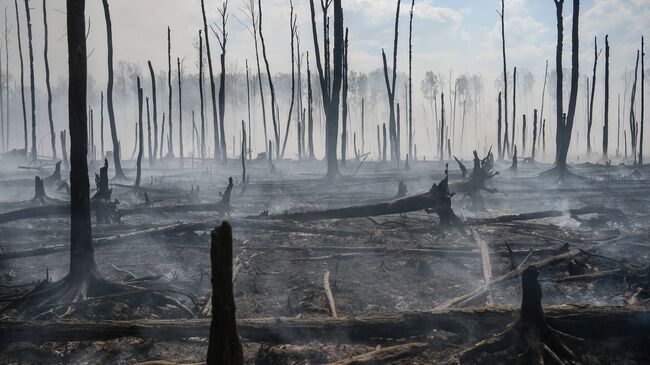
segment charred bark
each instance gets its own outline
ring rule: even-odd
[[[138,147],[139,145],[136,166],[136,171],[135,188],[139,188],[141,179],[141,168],[144,149],[143,126],[143,91],[140,85],[140,79],[141,78],[137,77],[137,83],[138,105],[138,131],[140,138],[139,137]]]
[[[182,86],[181,65],[180,58],[177,58],[177,65],[178,87],[178,93],[179,115],[179,145],[180,153],[181,167],[185,166],[184,165],[184,158],[183,135],[183,130],[182,107]]]
[[[168,112],[167,116],[168,122],[168,151],[167,158],[174,158],[173,139],[173,121],[172,106],[173,102],[172,75],[171,52],[171,31],[169,26],[167,32],[167,38],[168,74]]]
[[[341,99],[342,107],[342,114],[341,116],[342,120],[341,143],[341,163],[345,165],[347,157],[348,129],[348,44],[348,33],[349,30],[346,26],[343,54],[343,65],[342,70],[343,70],[342,93]]]
[[[590,156],[592,152],[591,141],[591,132],[593,121],[593,108],[595,96],[596,78],[597,64],[599,56],[599,52],[597,46],[597,37],[594,37],[594,61],[592,78],[591,85],[591,92],[589,104],[588,118],[587,129],[587,156]]]
[[[28,146],[27,117],[26,106],[24,90],[24,63],[23,58],[21,37],[20,28],[20,20],[18,6],[18,0],[15,0],[16,19],[17,37],[18,48],[20,68],[20,84],[21,90],[22,112],[23,116],[24,136],[24,151],[25,155],[27,154]]]
[[[152,162],[157,158],[158,154],[158,128],[157,101],[156,82],[155,75],[151,61],[148,61],[148,66],[150,74],[152,87],[152,95],[153,117],[153,158]]]
[[[262,53],[266,69],[267,77],[269,85],[271,96],[271,102],[272,120],[273,124],[275,141],[276,151],[276,158],[280,158],[280,140],[279,129],[276,110],[276,101],[275,88],[273,83],[269,64],[266,50],[266,46],[263,34],[262,25],[262,11],[261,0],[258,0],[258,9],[259,13],[258,24],[260,40],[262,45]],[[269,151],[270,154],[273,151]]]
[[[500,160],[502,160],[506,151],[509,150],[508,125],[507,127],[508,115],[508,91],[507,68],[506,48],[505,35],[505,0],[501,0],[501,12],[498,13],[501,19],[501,26],[502,48],[503,70],[503,79],[504,85],[503,89],[504,99],[504,110],[505,132],[502,153],[499,157]]]
[[[48,105],[48,117],[49,121],[51,142],[52,156],[53,160],[56,160],[57,156],[56,149],[56,142],[52,112],[52,95],[50,83],[50,72],[48,56],[48,26],[47,19],[46,0],[43,0],[43,12],[44,34],[44,50],[45,76],[47,93],[48,99],[47,103]]]
[[[604,114],[603,137],[602,145],[603,151],[602,159],[605,161],[608,159],[608,151],[609,129],[609,75],[610,72],[609,67],[609,51],[610,53],[608,38],[608,34],[605,37],[605,97]]]
[[[31,106],[32,132],[32,142],[31,151],[32,161],[38,160],[37,150],[36,143],[36,119],[35,92],[34,61],[32,35],[32,28],[30,11],[29,4],[28,0],[25,0],[25,7],[27,23],[28,37],[29,60],[30,68],[30,84]]]

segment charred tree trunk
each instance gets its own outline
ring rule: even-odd
[[[587,131],[587,156],[590,156],[592,152],[591,141],[591,132],[593,121],[593,108],[595,96],[596,79],[597,63],[599,55],[597,44],[597,37],[594,37],[594,61],[592,78],[591,85],[591,92],[590,96],[588,116]]]
[[[5,24],[4,32],[5,44],[5,66],[6,74],[5,81],[6,99],[5,110],[6,114],[5,143],[6,148],[9,149],[10,120],[9,88],[9,46],[8,29],[8,25],[7,8],[5,8],[4,16]]]
[[[500,159],[503,156],[502,153],[502,120],[502,92],[499,92],[498,97],[498,110],[497,131],[497,135],[498,155]]]
[[[502,48],[503,70],[503,79],[504,85],[503,89],[504,101],[504,113],[503,115],[505,123],[505,133],[503,145],[502,153],[498,158],[502,160],[506,151],[509,150],[508,125],[508,91],[507,68],[506,48],[505,35],[505,0],[501,0],[501,11],[502,12],[498,13],[501,19],[501,26]]]
[[[259,16],[258,20],[259,32],[260,39],[262,46],[262,53],[266,69],[267,75],[271,96],[271,102],[272,120],[273,124],[275,141],[276,151],[276,158],[280,158],[280,148],[279,150],[280,140],[279,129],[276,112],[276,99],[275,90],[271,75],[270,68],[266,51],[266,46],[263,34],[262,25],[262,13],[261,0],[258,0],[258,6]]]
[[[138,141],[138,151],[136,167],[136,177],[134,186],[139,189],[141,178],[141,168],[144,149],[143,126],[143,91],[140,85],[140,79],[138,76],[137,79],[138,107],[138,134],[140,137]]]
[[[324,62],[321,61],[320,51],[320,47],[317,34],[314,1],[310,0],[310,5],[312,29],[316,61],[321,89],[321,93],[326,117],[326,145],[327,171],[326,177],[331,183],[339,174],[337,156],[337,147],[340,95],[342,80],[344,36],[343,29],[343,13],[341,0],[333,0],[334,8],[334,32],[333,69],[333,76],[330,70],[328,24],[328,10],[329,2],[321,2],[323,14],[324,26]],[[330,86],[330,78],[332,81]]]
[[[246,184],[247,182],[245,157],[246,155],[246,129],[244,120],[242,120],[242,127],[241,132],[242,130],[241,152],[242,174],[242,184]]]
[[[68,62],[69,84],[68,97],[70,138],[76,142],[71,144],[70,158],[71,222],[70,269],[67,279],[76,282],[82,282],[90,276],[97,275],[97,268],[95,263],[91,223],[88,172],[86,157],[88,152],[87,139],[87,118],[85,109],[87,104],[87,67],[85,23],[85,0],[67,0],[67,35],[69,58]],[[108,5],[104,0],[106,10]]]
[[[146,101],[147,125],[148,139],[147,148],[148,146],[148,154],[149,166],[153,168],[153,158],[152,143],[152,139],[151,132],[152,134],[151,125],[150,110],[149,103],[149,99],[147,96]]]
[[[645,79],[644,56],[645,56],[644,49],[644,38],[642,35],[641,52],[641,109],[640,132],[639,141],[639,145],[638,164],[641,165],[643,164],[643,151],[644,129],[644,89]]]
[[[172,77],[171,54],[171,32],[170,27],[168,27],[167,38],[168,50],[167,48],[168,58],[168,113],[167,117],[168,121],[168,128],[169,132],[168,139],[168,151],[167,158],[174,158],[173,139],[173,126],[172,107],[173,101]]]
[[[219,89],[219,124],[220,146],[221,159],[225,162],[227,159],[227,148],[225,136],[225,122],[224,118],[225,114],[225,97],[226,91],[225,87],[226,69],[226,53],[227,37],[226,26],[228,17],[227,12],[228,0],[225,0],[223,4],[222,8],[218,9],[222,19],[222,23],[219,29],[222,35],[215,34],[220,44],[221,49],[220,60],[221,65]]]
[[[604,114],[603,137],[602,148],[603,146],[603,153],[602,158],[605,162],[608,158],[608,151],[609,129],[609,49],[608,34],[605,37],[605,97]]]
[[[441,123],[440,127],[439,148],[439,155],[440,161],[444,161],[444,156],[445,134],[445,116],[444,97],[444,93],[445,92],[441,93]]]
[[[33,42],[31,18],[29,4],[28,0],[25,0],[25,7],[27,23],[28,37],[29,60],[30,70],[30,84],[31,106],[32,132],[32,141],[31,152],[32,160],[34,161],[38,160],[37,150],[36,143],[36,118],[35,95],[34,65],[33,46]]]
[[[636,58],[634,78],[631,95],[630,112],[629,122],[630,126],[630,137],[632,152],[635,165],[637,162],[637,144],[638,128],[638,124],[636,120],[635,109],[635,104],[637,84],[638,79],[639,57],[639,50],[637,50],[637,54]]]
[[[103,92],[104,91],[100,92],[101,97],[100,98],[100,144],[101,154],[100,158],[102,161],[105,157],[104,135],[104,96]]]
[[[297,29],[296,24],[296,18],[294,15],[294,9],[293,4],[294,3],[290,2],[291,6],[290,15],[290,35],[291,39],[290,43],[291,57],[291,99],[287,119],[284,138],[280,155],[280,158],[283,158],[285,153],[288,137],[289,132],[293,115],[293,111],[295,102],[295,96],[296,92],[295,87],[296,86],[295,79],[295,41]]]
[[[387,124],[383,123],[383,138],[382,157],[382,161],[386,162],[387,160],[387,136],[386,125]]]
[[[512,155],[514,146],[516,142],[516,96],[517,74],[517,67],[514,67],[513,76],[513,95],[512,99],[513,103],[512,116],[512,136],[511,134],[512,142],[509,152],[511,156]]]
[[[153,124],[153,158],[152,162],[157,158],[158,154],[158,130],[157,101],[156,82],[155,75],[151,61],[148,61],[148,65],[151,79],[152,87]],[[161,147],[162,150],[162,144]]]
[[[107,54],[108,64],[107,102],[107,106],[113,149],[113,154],[115,170],[115,177],[121,179],[125,178],[125,176],[121,166],[120,145],[117,134],[113,101],[113,87],[114,83],[113,76],[113,48],[112,25],[108,0],[102,0],[106,25],[107,39],[107,46],[108,52]]]
[[[527,129],[527,125],[526,114],[523,115],[522,128],[522,155],[525,156],[526,152],[526,145]]]
[[[70,172],[70,165],[68,157],[68,151],[66,143],[66,131],[64,130],[60,132],[60,138],[62,151],[63,161],[65,167],[68,172]]]
[[[185,166],[184,165],[184,156],[183,137],[182,102],[182,80],[181,69],[180,58],[177,58],[177,66],[178,88],[178,92],[179,114],[179,145],[180,153],[181,167]]]
[[[161,125],[160,145],[159,154],[159,158],[162,159],[163,157],[163,149],[162,147],[164,143],[165,127],[165,114],[163,111]]]
[[[5,84],[3,83],[2,56],[2,50],[0,47],[0,146],[1,150],[0,151],[4,152],[7,150],[7,146],[5,142],[5,134],[6,136],[5,127],[5,115],[4,94],[5,90],[4,88]],[[7,78],[9,77],[9,73],[7,69]],[[7,94],[9,93],[8,87],[6,90]]]
[[[409,155],[413,157],[414,156],[414,152],[413,148],[414,144],[413,140],[414,136],[413,131],[413,102],[412,98],[413,94],[412,71],[413,48],[412,45],[413,23],[414,0],[412,0],[410,12],[409,25],[409,52],[408,91],[408,118],[409,134],[408,138],[409,148]]]
[[[57,156],[56,147],[56,142],[53,118],[52,113],[52,95],[50,81],[50,72],[48,56],[48,26],[47,19],[46,0],[43,0],[43,12],[44,34],[44,54],[43,54],[45,66],[45,72],[46,86],[48,98],[48,115],[50,130],[51,141],[52,157],[55,161]]]
[[[308,139],[308,160],[315,160],[314,144],[313,135],[314,130],[313,121],[313,93],[311,79],[311,73],[309,59],[309,53],[307,53],[307,71],[308,93],[308,106],[307,110],[308,118],[308,133],[307,131]]]
[[[201,6],[204,30],[206,51],[209,74],[211,91],[212,109],[213,119],[214,141],[214,160],[218,159],[220,155],[219,148],[219,141],[218,134],[219,136],[218,120],[216,94],[216,88],[214,80],[214,76],[212,62],[209,40],[208,26],[205,13],[205,9],[204,0],[201,0]]]
[[[246,67],[246,84],[247,100],[248,124],[249,134],[248,149],[249,147],[248,153],[248,157],[252,162],[252,143],[250,142],[251,138],[252,131],[251,126],[251,111],[250,88],[250,80],[249,73],[248,60],[247,58],[245,63]]]
[[[544,81],[542,93],[542,100],[539,118],[540,123],[544,120],[543,118],[544,106],[546,87],[547,82],[548,66],[548,60],[546,60],[545,73],[544,77]],[[543,138],[540,138],[540,144],[542,139]]]
[[[531,157],[532,161],[535,161],[536,147],[537,143],[538,123],[538,113],[537,109],[534,109],[533,131],[533,140]]]
[[[211,234],[211,246],[210,253],[212,273],[212,313],[207,360],[207,365],[227,364],[240,365],[244,363],[242,346],[239,337],[236,320],[236,309],[234,300],[233,285],[233,250],[232,229],[229,223],[225,222],[219,227],[214,229]]]
[[[342,106],[342,121],[341,144],[341,161],[344,166],[347,158],[348,114],[348,30],[350,30],[346,27],[344,44],[343,67],[343,75],[342,94],[341,98]]]
[[[24,62],[23,58],[21,37],[20,28],[20,20],[18,8],[18,0],[15,0],[16,19],[17,35],[18,49],[20,65],[20,81],[21,89],[22,111],[23,116],[24,136],[24,153],[27,154],[28,146],[27,118],[26,106],[24,90]]]
[[[204,99],[203,76],[203,63],[204,65],[203,56],[203,47],[202,30],[199,30],[199,87],[200,105],[201,127],[200,150],[200,157],[202,160],[206,158],[205,135],[205,116]]]
[[[366,99],[362,98],[361,103],[361,152],[362,154],[365,153],[365,100]]]
[[[398,41],[399,19],[401,0],[398,0],[396,9],[394,33],[393,54],[392,77],[392,83],[389,79],[388,73],[389,71],[384,50],[382,48],[382,54],[384,77],[387,90],[389,106],[389,127],[391,146],[391,160],[399,161],[400,157],[399,146],[399,139],[397,133],[395,102],[395,92],[397,72],[397,51]]]

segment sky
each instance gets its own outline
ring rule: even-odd
[[[494,81],[502,70],[500,20],[496,10],[500,8],[500,0],[415,0],[413,26],[413,77],[417,86],[428,69],[442,74],[481,73],[487,89],[494,89]],[[184,59],[185,73],[198,73],[197,54],[198,31],[202,28],[200,0],[110,0],[116,63],[123,60],[137,65],[143,76],[147,76],[147,60],[151,60],[156,70],[165,70],[167,62],[166,28],[171,27],[172,57]],[[598,36],[602,48],[604,34],[610,34],[612,79],[620,79],[624,69],[634,67],[634,60],[641,36],[649,31],[650,23],[650,0],[589,0],[581,2],[580,34],[581,48],[581,73],[588,74],[593,63],[593,37]],[[540,95],[546,59],[554,66],[556,29],[555,6],[553,0],[507,0],[505,4],[506,41],[509,71],[514,66],[532,71],[536,79],[535,88]],[[367,72],[380,68],[382,46],[391,56],[396,0],[343,0],[345,23],[350,32],[350,70]],[[264,32],[273,73],[290,72],[289,23],[290,0],[262,0]],[[229,71],[243,71],[245,59],[255,59],[252,38],[242,23],[246,18],[242,10],[243,0],[229,0],[227,67]],[[87,0],[89,72],[98,84],[106,83],[106,31],[101,0]],[[65,0],[44,0],[47,7],[50,33],[50,58],[53,84],[64,83],[66,78]],[[42,1],[30,0],[34,39],[36,85],[44,85]],[[294,0],[302,50],[312,52],[313,46],[311,35],[308,0]],[[401,1],[398,70],[407,71],[409,1]],[[14,0],[0,0],[0,12],[6,7],[10,32],[10,73],[17,73]],[[570,67],[571,0],[565,3],[565,67]],[[222,1],[206,0],[209,23],[219,20],[218,8]],[[18,4],[22,22],[23,52],[27,55],[24,4],[22,0]],[[213,53],[217,46],[216,38],[210,33]],[[4,19],[0,13],[0,33],[4,27]],[[219,68],[216,56],[213,67]]]

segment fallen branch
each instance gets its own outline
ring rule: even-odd
[[[374,350],[364,354],[354,356],[331,363],[328,365],[359,365],[382,364],[391,363],[398,360],[411,357],[417,355],[431,346],[425,343],[409,343],[407,344],[397,345],[383,348],[379,347]]]

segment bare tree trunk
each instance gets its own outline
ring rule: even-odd
[[[533,131],[533,141],[531,157],[533,161],[535,161],[536,147],[537,142],[538,124],[538,113],[537,109],[534,109]]]
[[[377,161],[382,160],[382,146],[381,142],[380,129],[379,125],[376,125],[377,137],[377,152],[378,150]]]
[[[397,51],[398,41],[399,19],[401,0],[398,0],[396,9],[394,33],[393,56],[392,79],[392,84],[389,78],[386,57],[384,50],[382,48],[382,53],[384,76],[388,96],[389,108],[389,128],[391,144],[391,159],[399,162],[400,157],[399,140],[397,132],[395,109],[395,91],[397,72]]]
[[[444,93],[445,92],[441,93],[441,124],[440,129],[439,150],[439,155],[440,161],[444,161],[444,156],[445,134],[445,116],[444,97]]]
[[[139,137],[138,146],[138,151],[136,169],[136,177],[134,186],[139,189],[141,178],[141,169],[143,154],[144,147],[143,128],[143,91],[140,84],[140,79],[138,75],[137,80],[138,106],[138,133]]]
[[[609,128],[609,63],[609,49],[608,34],[605,37],[605,99],[604,114],[603,137],[603,143],[602,141],[603,153],[602,158],[604,161],[608,159],[608,150]]]
[[[387,124],[383,123],[383,138],[382,157],[382,161],[387,161],[387,138],[386,125]]]
[[[408,97],[408,118],[409,134],[408,138],[409,148],[409,155],[414,158],[413,141],[414,136],[413,133],[413,105],[412,98],[413,94],[412,71],[412,54],[413,49],[412,42],[413,26],[413,22],[414,0],[412,0],[410,12],[409,29],[409,56]]]
[[[148,139],[147,148],[148,146],[148,154],[149,166],[153,168],[153,161],[152,140],[152,136],[150,112],[149,102],[149,98],[147,96],[146,101],[147,125]]]
[[[641,165],[643,164],[643,151],[644,129],[644,91],[645,77],[644,58],[645,54],[644,49],[644,38],[642,35],[641,50],[641,115],[640,126],[639,147],[638,164]]]
[[[66,16],[67,20],[68,62],[69,84],[68,96],[70,136],[72,141],[70,155],[71,225],[70,244],[70,267],[68,278],[74,280],[82,280],[88,276],[96,274],[97,269],[94,257],[94,250],[92,240],[88,171],[86,158],[88,149],[87,142],[87,118],[85,109],[87,104],[87,64],[85,30],[85,0],[67,0]]]
[[[221,51],[220,57],[221,65],[219,92],[219,124],[220,146],[221,158],[223,161],[227,161],[227,148],[225,136],[225,122],[224,118],[225,114],[225,88],[226,66],[225,62],[226,58],[226,53],[227,37],[226,26],[228,17],[227,12],[228,0],[225,0],[222,7],[218,9],[222,19],[221,27],[218,27],[222,35],[215,34],[220,43]]]
[[[153,138],[154,142],[153,147],[153,158],[152,163],[157,158],[158,154],[158,129],[157,106],[157,101],[156,82],[155,75],[151,61],[148,61],[148,65],[151,79],[152,87],[152,93],[153,115]],[[162,150],[162,145],[160,147]]]
[[[526,150],[527,123],[526,118],[526,114],[523,114],[522,129],[522,156],[525,156]]]
[[[66,171],[70,171],[70,166],[68,158],[68,151],[66,141],[66,131],[64,130],[60,132],[60,137],[62,152],[63,160]]]
[[[329,52],[329,42],[327,17],[329,2],[321,2],[324,22],[324,34],[326,34],[324,41],[324,52],[325,56],[322,63],[320,53],[320,46],[318,40],[315,16],[314,1],[310,0],[310,5],[312,30],[316,60],[320,83],[324,109],[326,117],[326,145],[327,171],[326,177],[330,183],[339,175],[337,156],[338,125],[339,119],[340,95],[342,79],[344,38],[343,29],[343,13],[341,0],[333,0],[334,6],[334,40],[333,65],[333,76],[330,71]],[[330,87],[330,76],[334,78]],[[323,63],[326,65],[323,69]]]
[[[511,144],[509,152],[511,156],[513,153],[512,149],[513,149],[516,142],[516,96],[517,74],[517,68],[515,65],[513,73],[513,94],[512,101],[513,99],[512,120],[512,144]]]
[[[20,19],[18,9],[18,0],[15,0],[16,19],[17,35],[18,49],[19,53],[20,67],[21,98],[22,102],[23,121],[24,131],[24,146],[25,154],[27,154],[28,146],[27,118],[26,106],[24,90],[24,66],[20,28]]]
[[[639,63],[639,50],[637,50],[637,54],[635,66],[634,79],[631,95],[630,112],[630,118],[629,122],[630,126],[630,138],[634,163],[637,164],[637,144],[638,128],[638,124],[636,120],[635,109],[634,111],[636,94]]]
[[[48,97],[48,114],[50,130],[52,155],[54,161],[57,157],[56,148],[56,141],[53,118],[52,113],[52,95],[50,83],[50,72],[48,56],[48,28],[47,19],[46,0],[43,0],[43,12],[44,34],[44,54],[45,72],[46,86]]]
[[[242,120],[242,127],[241,132],[242,130],[241,151],[242,175],[242,184],[246,184],[247,182],[246,171],[246,162],[245,164],[246,158],[246,131],[245,122],[246,121]]]
[[[100,160],[103,160],[105,155],[104,136],[104,95],[102,90],[100,93],[100,145],[100,149],[101,153]]]
[[[290,127],[292,118],[296,92],[295,89],[295,50],[294,43],[297,30],[296,25],[296,19],[294,15],[294,9],[293,4],[294,3],[290,2],[291,6],[290,15],[290,35],[291,39],[290,43],[291,57],[291,98],[290,105],[288,113],[284,139],[282,146],[282,149],[280,154],[280,158],[284,157]]]
[[[5,68],[7,77],[5,77],[6,102],[5,107],[6,115],[5,142],[5,146],[9,151],[10,119],[9,89],[9,49],[8,26],[7,7],[5,7],[4,17],[5,23],[4,33],[5,43]]]
[[[266,47],[262,29],[262,13],[261,0],[258,0],[259,15],[258,22],[260,40],[262,45],[262,53],[265,64],[271,95],[271,100],[272,120],[274,129],[274,133],[276,150],[276,157],[279,158],[280,156],[280,151],[279,147],[280,143],[280,137],[278,128],[279,128],[277,120],[276,109],[276,101],[275,90],[272,79],[270,68],[266,51]]]
[[[247,58],[245,63],[246,67],[246,89],[247,95],[248,127],[249,131],[248,156],[249,160],[252,160],[252,145],[250,141],[252,133],[251,124],[251,111],[250,88],[250,83],[249,70],[248,61]]]
[[[4,85],[3,81],[2,60],[2,56],[1,52],[2,50],[0,47],[0,144],[1,148],[0,151],[4,152],[8,149],[5,143],[5,114],[4,109],[5,111],[4,100]],[[7,69],[7,78],[9,77],[9,73]],[[9,93],[8,87],[6,92]]]
[[[503,65],[503,78],[504,86],[503,90],[504,98],[504,110],[505,132],[503,148],[502,153],[499,157],[503,161],[505,152],[510,148],[509,146],[508,129],[507,123],[508,119],[508,91],[507,68],[506,48],[505,37],[505,0],[501,0],[501,12],[499,13],[501,20],[502,51]]]
[[[313,93],[311,79],[311,75],[309,59],[309,53],[307,53],[307,70],[308,92],[308,109],[307,107],[308,115],[308,160],[315,160],[314,145],[313,134],[314,130],[313,125]]]
[[[118,139],[115,118],[113,102],[113,87],[114,83],[113,76],[113,49],[112,24],[111,20],[108,0],[102,0],[106,25],[108,54],[107,52],[108,66],[107,101],[107,107],[110,127],[113,146],[113,154],[115,170],[115,177],[121,179],[125,177],[121,164],[120,149],[120,143]]]
[[[546,87],[547,82],[548,66],[548,60],[546,60],[545,73],[544,77],[544,81],[542,93],[542,100],[539,118],[540,122],[544,120],[543,118],[544,106]],[[541,139],[540,137],[540,141],[541,143]]]
[[[28,39],[29,58],[30,72],[30,84],[31,106],[32,132],[32,141],[31,152],[32,160],[34,161],[38,160],[37,150],[36,143],[36,118],[35,95],[35,91],[34,68],[33,61],[34,59],[33,54],[32,29],[31,18],[28,0],[25,0],[26,17],[27,21]]]
[[[205,12],[204,0],[201,0],[201,6],[204,29],[205,40],[207,59],[210,81],[211,92],[212,108],[213,117],[214,139],[214,160],[218,159],[220,155],[219,137],[218,116],[217,112],[216,91],[216,86],[215,86],[213,70],[211,54],[209,42],[209,38],[208,27]]]
[[[178,95],[179,111],[179,141],[180,153],[181,167],[185,166],[184,165],[184,158],[183,135],[183,127],[182,122],[183,124],[182,113],[182,82],[181,67],[180,58],[177,58],[177,67],[178,87],[178,91],[179,97]]]
[[[348,116],[348,29],[346,26],[344,46],[343,67],[342,101],[342,121],[341,144],[341,161],[343,165],[345,165],[347,157]]]
[[[168,154],[167,156],[172,158],[174,157],[173,140],[173,131],[172,102],[173,98],[172,81],[171,51],[171,31],[169,26],[168,28],[167,36],[168,50],[168,100],[168,115],[167,115],[169,131],[168,140]]]
[[[219,227],[214,229],[211,234],[211,244],[210,253],[212,272],[212,313],[207,360],[208,365],[228,364],[233,365],[244,365],[242,346],[239,337],[236,321],[236,309],[234,300],[233,285],[233,248],[232,229],[229,223],[225,222]]]
[[[162,153],[163,149],[162,147],[164,143],[165,129],[165,115],[164,111],[162,115],[161,128],[160,143],[160,147],[159,154],[160,152],[159,158],[161,159],[163,158]]]
[[[203,62],[203,45],[202,30],[199,30],[199,86],[200,106],[201,126],[200,149],[200,157],[202,160],[206,158],[205,135],[205,116],[204,99],[203,76]]]
[[[593,107],[595,96],[596,77],[597,65],[599,54],[597,47],[597,37],[594,37],[594,61],[592,78],[591,87],[591,93],[590,98],[588,115],[587,132],[587,156],[590,156],[592,152],[591,141],[591,132],[593,121]]]
[[[497,131],[497,138],[498,152],[498,156],[502,156],[502,102],[502,92],[499,92],[498,97],[498,110]]]

